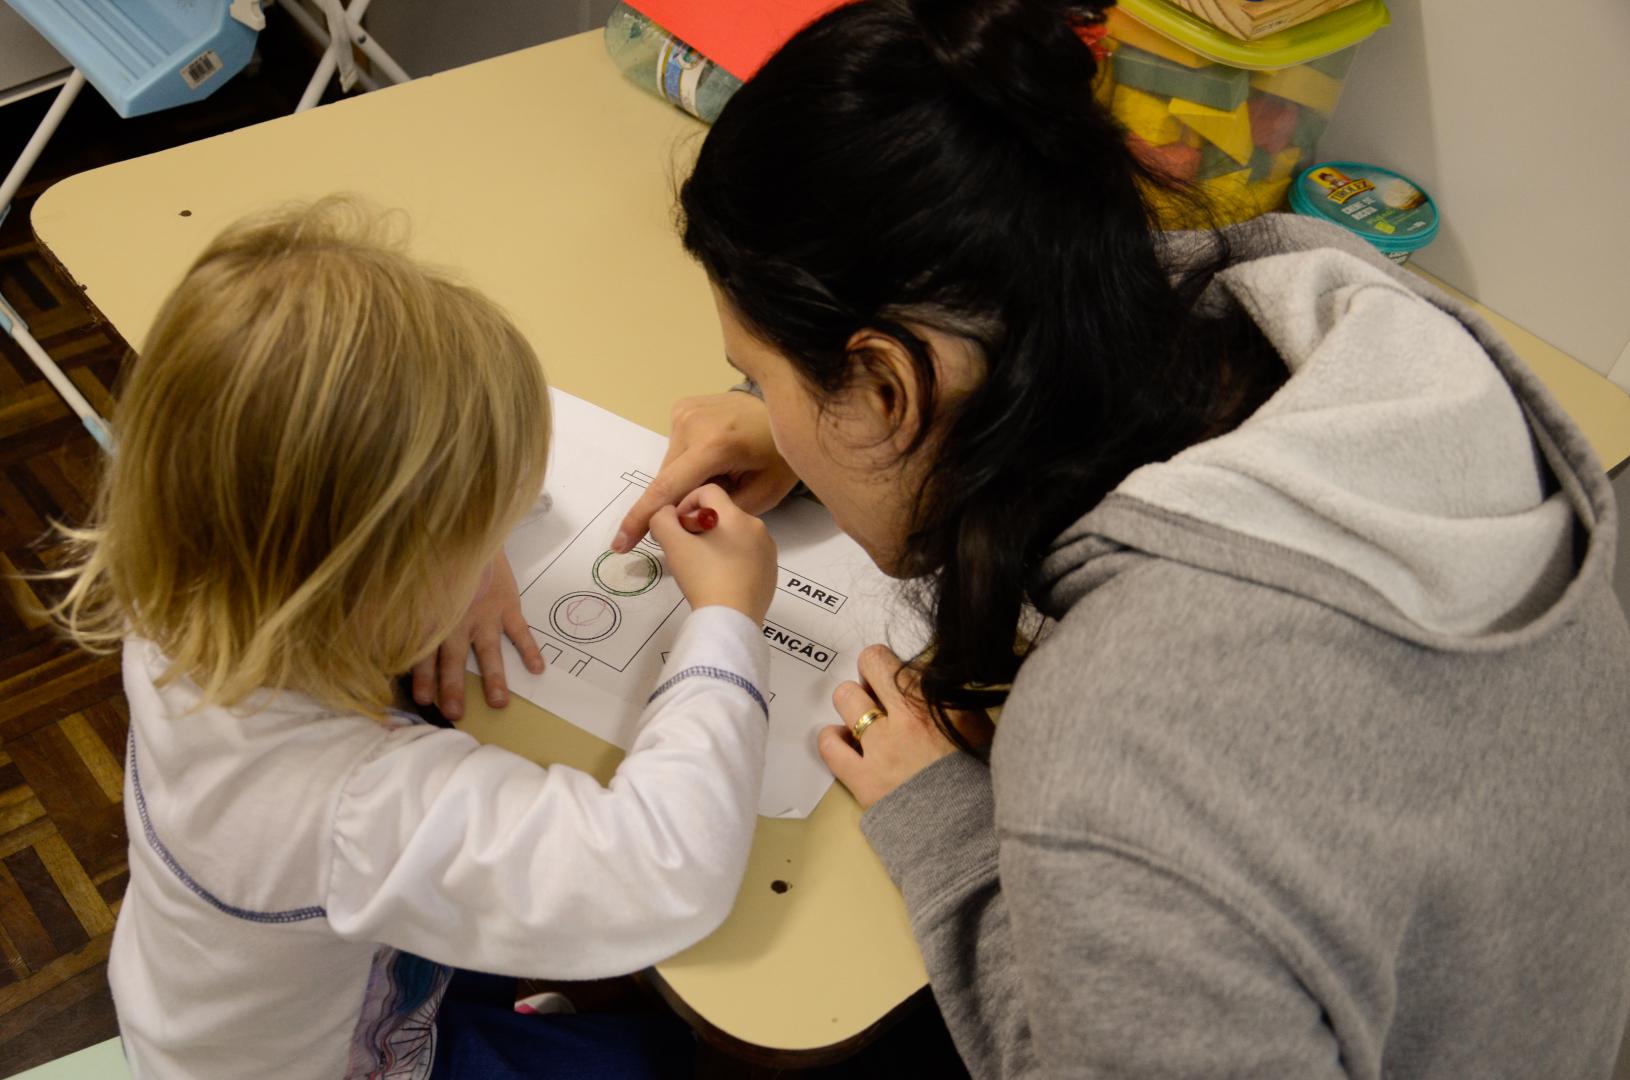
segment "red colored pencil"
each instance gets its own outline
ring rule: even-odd
[[[680,515],[681,524],[687,531],[696,534],[707,532],[716,526],[718,522],[718,515],[716,511],[707,507],[701,507]]]

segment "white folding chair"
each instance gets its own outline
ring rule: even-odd
[[[38,127],[0,186],[0,221],[9,212],[11,201],[86,82],[90,83],[122,117],[130,118],[208,97],[249,62],[264,22],[259,0],[28,0],[5,0],[74,67]],[[15,340],[103,446],[110,447],[107,429],[88,402],[29,332],[21,317],[0,299],[0,327]]]
[[[348,90],[359,83],[370,91],[381,88],[379,81],[356,64],[352,46],[362,52],[376,69],[394,84],[410,81],[411,77],[377,42],[360,24],[372,0],[354,0],[347,6],[339,0],[313,0],[323,12],[327,26],[322,25],[296,0],[283,0],[282,8],[302,31],[324,48],[324,53],[295,110],[301,112],[315,106],[332,78],[338,73],[343,89]]]

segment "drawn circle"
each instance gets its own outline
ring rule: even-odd
[[[635,549],[623,554],[606,551],[597,558],[591,571],[593,579],[599,587],[616,596],[638,596],[653,589],[662,578],[662,569],[657,559],[648,553]]]
[[[550,620],[553,627],[560,635],[573,641],[586,643],[603,640],[615,632],[621,621],[620,610],[612,600],[598,593],[576,592],[561,597],[551,609]]]

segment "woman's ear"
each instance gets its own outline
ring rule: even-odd
[[[842,396],[842,423],[850,428],[855,438],[865,444],[890,446],[897,453],[906,451],[916,437],[923,395],[933,391],[923,385],[919,366],[910,348],[896,336],[876,329],[863,329],[853,334],[846,347],[850,370]]]

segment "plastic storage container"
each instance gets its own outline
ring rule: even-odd
[[[1128,129],[1130,140],[1142,159],[1175,179],[1191,183],[1206,197],[1216,224],[1232,224],[1285,206],[1293,178],[1312,161],[1315,145],[1335,110],[1357,45],[1391,21],[1384,0],[1363,0],[1307,22],[1246,42],[1163,0],[1122,0],[1109,11],[1105,45],[1113,51],[1096,87],[1099,98]],[[1166,227],[1193,227],[1209,223],[1188,203],[1158,193],[1155,207]]]
[[[1381,167],[1355,162],[1325,162],[1314,166],[1297,177],[1290,194],[1290,206],[1296,213],[1331,221],[1355,233],[1396,263],[1405,264],[1412,253],[1428,245],[1439,232],[1439,214],[1435,203],[1426,191],[1406,177]]]
[[[620,3],[613,9],[605,30],[605,41],[608,52],[621,73],[638,85],[708,123],[716,119],[724,105],[742,84],[738,79],[626,3]]]
[[[249,63],[258,38],[257,13],[236,14],[237,4],[138,0],[111,2],[64,2],[60,0],[5,0],[95,87],[120,116],[129,119],[206,98]]]

